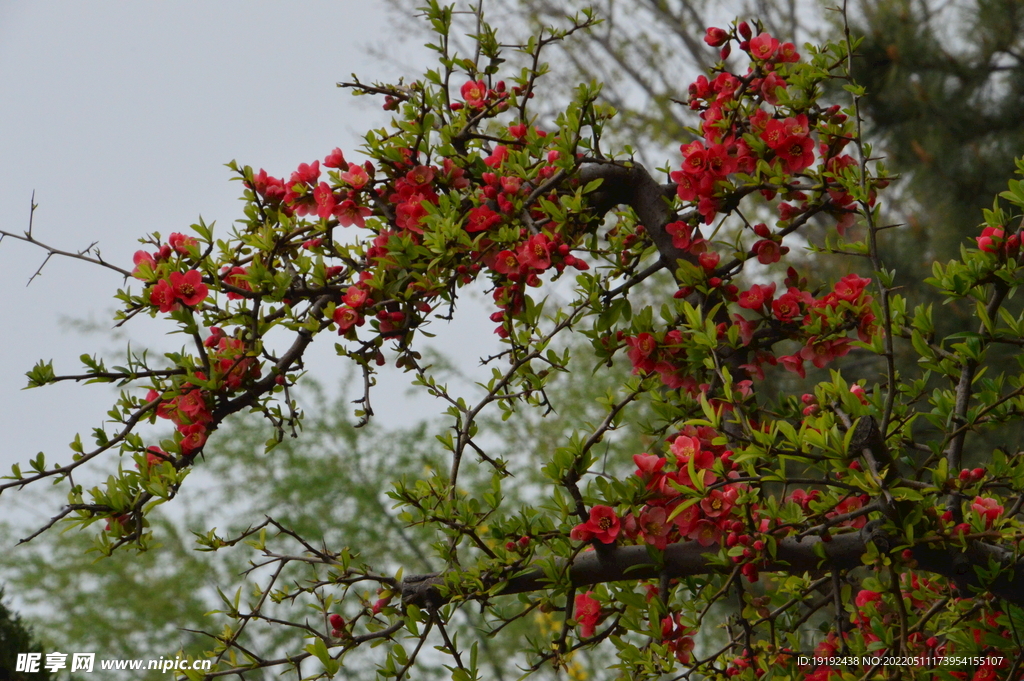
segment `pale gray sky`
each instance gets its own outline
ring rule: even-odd
[[[344,0],[295,3],[252,1],[145,3],[97,1],[88,3],[0,1],[0,223],[6,231],[26,229],[32,190],[39,205],[34,227],[36,238],[62,249],[78,250],[97,240],[105,259],[130,268],[138,238],[152,231],[184,231],[201,215],[224,230],[240,215],[239,187],[223,164],[234,159],[280,176],[341,146],[351,158],[363,131],[388,120],[376,101],[353,97],[334,85],[356,71],[366,80],[389,79],[408,71],[368,53],[375,44],[419,72],[424,54],[421,36],[396,37],[383,2]],[[90,319],[108,329],[116,291],[124,282],[116,273],[74,260],[52,259],[41,276],[25,288],[45,253],[7,238],[0,247],[0,475],[43,450],[50,460],[68,460],[67,445],[79,431],[85,440],[115,399],[109,387],[67,384],[26,391],[24,374],[39,358],[53,359],[58,374],[79,373],[81,353],[111,354],[127,340],[164,349],[181,346],[178,337],[164,338],[168,326],[145,320],[127,327],[127,338],[115,343],[107,332],[85,335],[61,322],[62,318]],[[486,353],[491,323],[448,331],[448,348],[459,347],[459,338]],[[329,383],[341,373],[328,338],[314,355],[315,369]],[[28,510],[16,493],[0,496],[0,519],[14,509]],[[392,380],[377,404],[394,403],[409,379]],[[385,422],[398,423],[417,411],[404,407],[400,410],[379,409]]]

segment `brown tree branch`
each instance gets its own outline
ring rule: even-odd
[[[985,586],[977,576],[974,567],[988,568],[990,561],[994,560],[1008,568],[1013,557],[1005,549],[978,541],[969,541],[965,552],[959,552],[956,542],[921,544],[911,547],[910,551],[919,568],[966,583],[969,588],[988,591],[1012,603],[1024,606],[1024,560],[1010,568],[1001,570],[998,577]],[[797,574],[851,569],[860,566],[870,540],[883,553],[888,553],[899,544],[879,529],[875,520],[859,532],[836,535],[826,542],[815,536],[801,540],[791,537],[778,541],[776,557],[758,568],[761,572]],[[652,562],[646,545],[618,546],[602,552],[590,551],[580,554],[568,563],[567,573],[572,587],[579,587],[601,583],[659,578],[663,572]],[[733,566],[724,566],[710,560],[715,551],[694,541],[669,544],[664,551],[664,573],[673,578],[729,572]],[[406,576],[400,587],[403,602],[421,607],[436,607],[450,600],[452,596],[444,594],[445,573]],[[518,574],[505,582],[501,596],[549,589],[553,585],[544,570],[538,567]],[[485,588],[469,599],[479,599],[487,596]],[[822,550],[827,558],[823,559],[818,555]]]

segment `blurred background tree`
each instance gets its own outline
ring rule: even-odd
[[[34,653],[45,653],[40,643],[36,639],[30,626],[24,622],[20,615],[8,608],[4,601],[4,589],[0,587],[0,681],[49,681],[51,674],[44,669],[31,673],[15,671],[17,667],[16,662],[19,654]]]

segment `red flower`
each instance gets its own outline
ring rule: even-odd
[[[543,271],[551,266],[551,251],[554,245],[545,234],[539,234],[531,236],[529,240],[517,249],[517,256],[521,264],[534,269]]]
[[[324,166],[330,168],[343,168],[347,166],[347,164],[345,160],[341,148],[335,148],[324,160]]]
[[[708,520],[699,520],[693,530],[691,531],[690,536],[703,546],[707,547],[719,542],[721,535],[721,529],[714,523]]]
[[[974,512],[985,519],[986,528],[991,527],[992,523],[1001,516],[1005,508],[995,499],[987,497],[976,497],[972,503],[971,507]]]
[[[497,272],[505,275],[518,271],[519,265],[516,254],[511,251],[506,249],[499,252],[495,258],[492,268]]]
[[[773,283],[768,285],[760,285],[756,284],[751,286],[750,290],[740,293],[738,303],[740,307],[755,311],[759,311],[765,304],[771,302],[776,287]]]
[[[680,146],[684,156],[682,168],[685,173],[692,175],[699,175],[703,174],[707,167],[708,160],[706,151],[703,145],[700,141],[696,141],[689,144]]]
[[[871,280],[867,278],[862,278],[855,274],[851,274],[842,278],[834,287],[834,291],[839,298],[851,302],[856,301],[864,290]]]
[[[357,309],[363,306],[367,301],[369,297],[369,292],[365,289],[361,288],[358,286],[352,286],[348,288],[342,300],[347,305],[353,308]]]
[[[467,223],[465,228],[467,232],[473,233],[485,231],[497,224],[501,221],[501,216],[487,206],[483,205],[470,210],[468,216]]]
[[[996,228],[987,226],[983,230],[982,235],[976,238],[979,249],[985,252],[992,253],[998,253],[1003,245],[1005,234],[1004,230],[1000,227]]]
[[[603,505],[596,505],[591,508],[589,521],[578,525],[570,533],[571,538],[581,541],[588,541],[594,538],[605,544],[614,543],[621,527],[619,520],[613,508]]]
[[[169,283],[165,280],[160,280],[151,290],[149,299],[151,304],[159,307],[160,313],[167,313],[173,310],[176,306],[175,292]]]
[[[786,87],[786,81],[773,71],[767,75],[761,82],[760,89],[761,94],[765,102],[773,105],[778,104],[778,96],[777,89]]]
[[[734,505],[737,494],[735,490],[731,488],[723,492],[720,488],[713,490],[701,500],[700,506],[708,518],[716,518],[724,515],[728,515]]]
[[[703,269],[708,272],[713,271],[719,263],[720,259],[720,255],[714,251],[704,251],[698,255],[698,260]]]
[[[370,208],[365,206],[361,206],[351,199],[346,199],[333,209],[333,215],[338,218],[339,223],[342,227],[346,227],[354,225],[360,228],[365,228],[365,218],[369,216],[372,212]]]
[[[671,181],[678,183],[676,188],[677,196],[683,201],[688,202],[696,199],[700,190],[700,183],[695,177],[687,174],[683,171],[675,171],[670,174]]]
[[[194,306],[204,301],[209,293],[206,285],[202,283],[202,274],[196,270],[190,270],[186,273],[172,272],[170,276],[170,283],[175,297],[188,306]]]
[[[351,164],[347,172],[340,174],[339,178],[354,189],[361,189],[369,180],[369,176],[366,170],[361,165]]]
[[[324,182],[320,182],[313,192],[314,199],[317,205],[317,215],[322,219],[328,219],[332,214],[336,205],[336,199],[329,185]]]
[[[774,315],[779,321],[786,322],[792,321],[800,312],[800,306],[801,302],[806,302],[811,296],[791,286],[788,291],[772,303],[772,311]]]
[[[333,315],[333,320],[338,326],[338,334],[342,335],[349,331],[354,326],[361,325],[363,321],[358,312],[350,307],[344,306],[340,306],[335,308]]]
[[[843,356],[849,352],[849,339],[841,338],[825,341],[816,341],[816,337],[811,337],[805,346],[800,351],[801,358],[810,361],[818,368],[822,368],[830,362],[837,358]]]
[[[190,247],[198,246],[198,242],[195,238],[178,233],[172,233],[168,238],[168,243],[174,251],[181,255],[189,255],[189,251]]]
[[[646,507],[641,514],[639,520],[640,531],[645,542],[662,551],[668,545],[668,535],[673,526],[666,521],[667,515],[664,506]]]
[[[152,446],[147,449],[146,456],[146,461],[149,466],[154,466],[159,465],[165,461],[171,461],[172,457],[157,446]]]
[[[651,355],[657,348],[657,343],[652,334],[644,332],[633,338],[627,338],[625,341],[630,348],[627,352],[629,358],[634,367],[635,371],[649,371],[653,368],[654,362],[649,359]]]
[[[784,163],[787,172],[794,173],[803,170],[814,163],[814,143],[809,136],[791,136],[784,139],[776,150],[777,155]]]
[[[203,447],[207,440],[207,429],[203,424],[180,425],[178,430],[182,437],[180,445],[183,456],[192,456],[199,449]]]
[[[861,608],[870,602],[880,601],[881,597],[880,593],[868,590],[860,590],[855,599],[856,607]]]
[[[783,252],[789,249],[784,249],[775,241],[768,239],[762,239],[754,244],[753,249],[760,264],[771,264],[779,261]]]
[[[691,244],[692,228],[686,223],[677,221],[667,224],[664,229],[672,238],[672,242],[674,247],[681,250],[687,250]]]
[[[710,47],[722,47],[729,38],[729,33],[723,29],[714,27],[708,27],[704,40]]]
[[[193,422],[204,421],[206,416],[207,406],[203,395],[201,389],[193,389],[177,397],[175,402],[178,409],[186,415]]]
[[[774,55],[779,46],[779,41],[767,33],[763,32],[757,36],[750,39],[749,44],[750,53],[753,58],[761,60],[768,60]]]
[[[667,461],[662,457],[645,453],[639,454],[633,456],[633,460],[637,467],[636,475],[640,477],[646,482],[653,478],[662,469]]]
[[[803,364],[803,359],[797,355],[788,355],[786,356],[780,356],[778,359],[787,370],[798,374],[802,378],[806,378],[806,373]]]
[[[246,268],[240,267],[234,267],[229,271],[221,276],[223,283],[236,288],[251,292],[251,286],[245,278],[248,273]],[[245,295],[229,291],[226,294],[227,298],[231,300],[243,299]]]
[[[485,99],[488,91],[484,81],[480,80],[478,81],[470,81],[464,84],[461,88],[461,94],[465,104],[471,108],[483,108]]]
[[[132,276],[145,280],[150,278],[153,271],[156,267],[156,261],[150,253],[140,250],[135,253],[133,257],[133,261],[136,266],[132,272]],[[146,274],[143,273],[143,269],[146,269]]]
[[[300,163],[297,170],[293,173],[289,180],[289,185],[300,184],[306,184],[311,185],[318,180],[320,174],[319,161],[314,161],[312,164]]]
[[[495,168],[499,168],[508,156],[508,150],[506,146],[502,145],[497,145],[491,155],[490,155],[484,159],[484,162],[488,167]]]
[[[435,176],[435,169],[429,166],[419,165],[408,172],[404,178],[418,187],[423,187],[432,183]]]
[[[580,626],[580,633],[582,637],[587,638],[594,636],[595,628],[600,618],[600,603],[592,597],[593,591],[589,591],[584,594],[580,594],[576,595],[574,603],[575,611],[575,618]]]

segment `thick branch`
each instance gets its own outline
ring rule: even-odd
[[[693,256],[675,247],[669,234],[664,231],[664,226],[677,219],[670,202],[675,193],[675,184],[659,184],[640,163],[627,166],[610,163],[587,163],[579,170],[580,182],[584,185],[595,179],[603,179],[602,185],[592,196],[597,214],[602,216],[617,205],[629,205],[635,212],[654,242],[665,264],[674,270],[678,259],[693,260]]]
[[[729,572],[733,566],[723,566],[708,560],[712,550],[693,541],[670,544],[664,551],[664,570],[659,570],[652,562],[646,546],[621,546],[603,552],[592,551],[580,554],[569,564],[568,575],[573,588],[601,583],[658,578],[664,574],[673,578]],[[779,540],[776,558],[759,567],[759,571],[801,574],[806,572],[819,573],[824,570],[847,570],[863,565],[861,558],[867,550],[867,542],[872,540],[880,551],[887,552],[898,544],[884,533],[873,529],[878,523],[870,523],[862,532],[837,535],[827,542],[815,536],[801,540],[791,537]],[[990,560],[1000,561],[1006,567],[1011,555],[1004,549],[972,540],[966,552],[960,553],[956,547],[917,545],[910,550],[920,569],[965,582],[970,587],[985,590],[1015,604],[1024,605],[1024,560],[1012,570],[1006,568],[987,588],[977,577],[974,567],[987,568]],[[441,594],[445,578],[443,572],[425,575],[411,575],[404,578],[401,588],[403,603],[435,608],[451,599]],[[544,590],[552,586],[543,569],[537,568],[520,574],[508,580],[501,594],[505,595]],[[827,559],[822,560],[817,553],[822,549]]]

